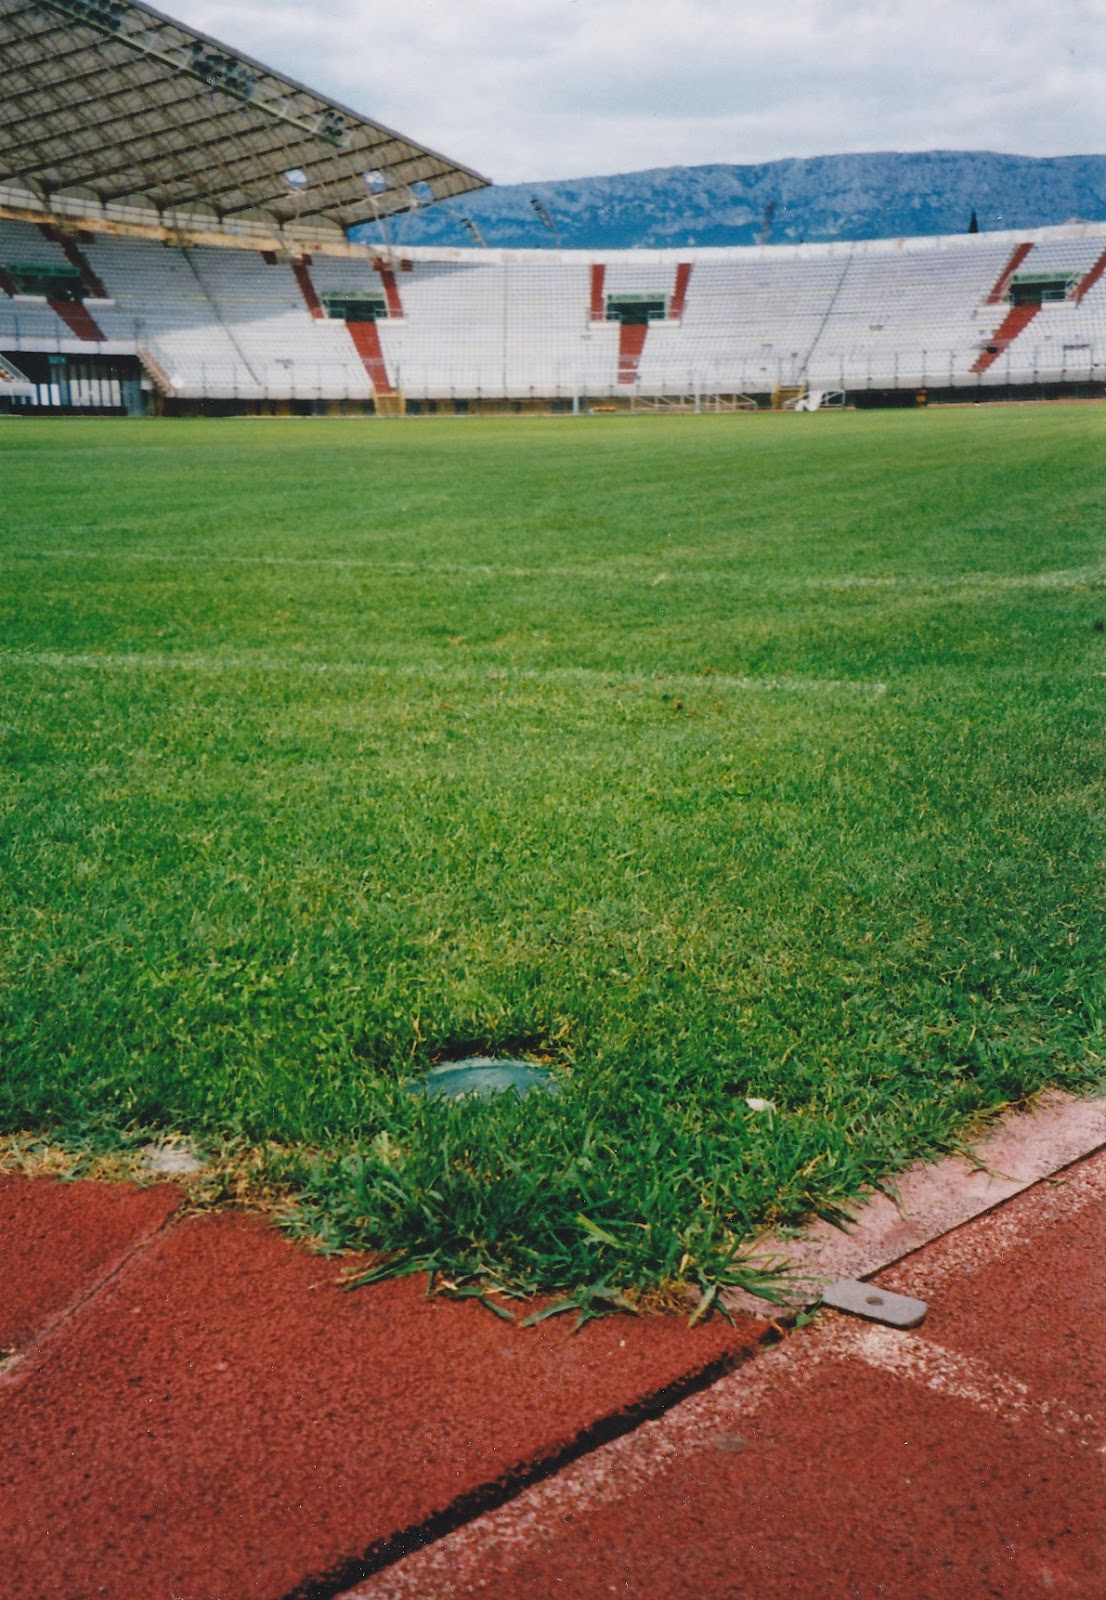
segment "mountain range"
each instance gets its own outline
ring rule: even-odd
[[[1106,221],[1106,155],[1086,155],[1040,158],[976,151],[831,155],[750,165],[707,165],[661,168],[615,175],[493,187],[413,213],[394,227],[397,244],[470,245],[511,248],[619,249],[753,244],[765,237],[776,244],[967,232],[974,212],[980,231],[1037,227],[1074,220]],[[371,225],[353,232],[370,243],[381,237]]]

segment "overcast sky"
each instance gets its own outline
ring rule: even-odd
[[[1036,156],[1106,152],[1106,0],[301,0],[159,0],[162,9],[500,182],[530,181],[712,162],[745,164],[786,157],[873,150],[985,149]]]

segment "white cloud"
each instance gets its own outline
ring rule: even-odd
[[[546,179],[674,164],[742,162],[859,150],[981,148],[1035,155],[1096,152],[1106,145],[1106,0],[778,0],[566,0],[316,0],[310,8],[288,0],[163,0],[176,16],[502,182]]]

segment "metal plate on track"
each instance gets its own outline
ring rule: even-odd
[[[919,1326],[925,1318],[928,1308],[926,1302],[907,1296],[894,1293],[856,1279],[843,1279],[825,1289],[822,1295],[822,1304],[827,1307],[892,1327],[907,1329]]]

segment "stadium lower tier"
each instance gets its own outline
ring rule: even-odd
[[[224,245],[123,235],[94,223],[0,219],[0,371],[0,409],[144,412],[361,409],[391,414],[432,410],[661,408],[716,409],[846,396],[851,403],[915,403],[918,398],[1026,392],[1100,392],[1106,379],[1106,224],[1076,224],[1030,232],[803,246],[603,253],[338,247],[309,255]]]

